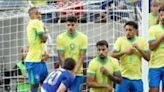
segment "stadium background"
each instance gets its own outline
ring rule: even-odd
[[[133,2],[134,0],[107,0],[110,1],[114,1],[118,2],[122,1],[122,2],[126,7],[126,9],[118,8],[114,8],[110,10],[105,10],[101,8],[103,0],[82,0],[79,2],[65,6],[61,4],[57,5],[57,3],[52,0],[47,1],[49,2],[48,5],[37,5],[42,13],[44,23],[49,31],[50,38],[47,43],[49,52],[51,53],[51,57],[47,63],[50,72],[54,69],[54,63],[56,62],[57,54],[55,50],[55,39],[58,34],[64,31],[65,27],[65,24],[61,18],[61,17],[65,16],[59,12],[65,12],[73,14],[76,12],[82,12],[82,16],[80,16],[81,22],[79,20],[78,29],[88,36],[89,40],[89,45],[85,62],[86,66],[90,59],[96,55],[95,48],[95,43],[99,40],[103,40],[101,39],[107,40],[110,45],[110,51],[113,45],[118,36],[124,35],[123,30],[123,26],[126,21],[131,20],[136,21],[139,25],[139,34],[147,38],[147,26],[148,4],[148,0],[137,0],[137,2]],[[14,66],[20,59],[20,47],[27,47],[26,31],[26,27],[29,19],[28,16],[27,11],[34,3],[29,0],[0,0],[0,92],[15,92],[17,76],[8,76],[4,73],[7,71],[11,71]],[[147,79],[147,63],[143,61],[143,79],[145,92],[147,92],[148,88]],[[102,12],[106,12],[107,22],[96,22],[99,16]],[[83,9],[79,9],[78,11],[75,7],[83,6]],[[10,85],[4,81],[10,79]],[[116,6],[118,5],[113,5]]]

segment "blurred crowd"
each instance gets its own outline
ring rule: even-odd
[[[55,23],[60,22],[62,23],[66,21],[66,17],[70,15],[75,15],[78,19],[80,23],[85,23],[88,21],[94,22],[97,23],[103,22],[104,23],[110,20],[117,20],[121,18],[122,17],[129,17],[129,12],[119,11],[119,12],[115,10],[126,10],[124,9],[134,10],[134,9],[137,5],[140,9],[141,7],[141,0],[110,0],[94,1],[94,4],[93,1],[77,0],[53,0],[55,1],[39,0],[41,1],[37,0],[38,1],[33,0],[31,2],[33,6],[42,7],[42,6],[51,5],[55,6],[56,12],[54,13],[49,13],[43,14],[43,21],[46,22],[53,22]],[[56,11],[60,9],[63,11]],[[96,11],[91,11],[94,10]]]

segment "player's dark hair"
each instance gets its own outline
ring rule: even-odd
[[[132,21],[128,21],[124,26],[124,27],[128,25],[133,27],[134,28],[138,30],[138,24],[136,22]]]
[[[164,4],[160,6],[159,12],[164,11]]]
[[[76,62],[75,64],[75,60],[71,58],[68,58],[64,61],[63,68],[69,70],[73,70],[75,66]]]
[[[100,40],[102,41],[98,41],[96,44],[96,47],[100,46],[104,46],[105,45],[108,49],[108,42],[105,40]]]
[[[67,22],[75,22],[76,23],[77,22],[77,18],[74,16],[68,16],[67,18]]]
[[[31,7],[28,11],[29,16],[32,12],[32,11],[37,9],[37,7]]]

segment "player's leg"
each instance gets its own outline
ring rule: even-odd
[[[161,68],[162,76],[162,92],[164,92],[164,67]]]
[[[130,86],[130,80],[126,78],[122,78],[122,80],[121,84],[117,84],[116,87],[116,92],[129,92]]]
[[[132,82],[130,83],[132,83],[131,87],[132,91],[130,92],[143,92],[143,84],[142,80],[132,80]]]
[[[27,70],[29,83],[30,85],[31,92],[38,92],[39,83],[38,82],[38,77],[36,76],[38,76],[36,72],[38,71],[36,71],[37,63],[26,62],[25,65]]]
[[[40,67],[40,71],[41,71],[39,75],[40,79],[39,83],[41,84],[39,85],[42,85],[44,80],[45,80],[48,75],[48,70],[45,62],[42,61],[39,66]]]
[[[41,61],[42,62],[35,63],[35,67],[33,68],[34,72],[35,77],[34,75],[35,85],[34,86],[35,88],[33,89],[37,89],[39,92],[41,90],[39,86],[39,84],[42,85],[43,81],[44,81],[48,74],[47,68],[45,62]]]
[[[150,69],[149,70],[149,92],[159,92],[159,88],[161,76],[161,73],[159,69],[158,68],[154,69],[156,68],[152,68]]]

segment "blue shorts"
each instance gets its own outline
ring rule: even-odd
[[[81,92],[81,86],[84,82],[84,77],[82,76],[76,76],[72,84],[74,85],[71,85],[70,89],[68,90],[71,92]]]
[[[25,65],[27,70],[29,83],[32,84],[42,84],[46,77],[47,77],[48,73],[48,72],[45,62],[39,62],[35,63],[31,62],[25,62]]]
[[[143,84],[142,80],[130,80],[126,78],[123,78],[121,84],[117,84],[116,87],[116,92],[143,92]]]
[[[160,82],[161,80],[162,82],[162,86],[164,90],[164,67],[160,67],[162,68],[150,68],[149,71],[149,87],[153,88],[151,87],[159,88]]]

